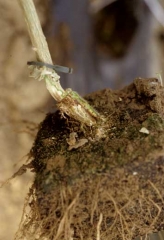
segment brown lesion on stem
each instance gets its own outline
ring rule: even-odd
[[[97,123],[99,117],[100,121],[102,117],[100,115],[95,109],[88,104],[88,102],[81,97],[75,92],[70,89],[66,89],[66,95],[62,100],[61,102],[58,102],[57,106],[65,113],[69,116],[79,121],[83,124],[85,124],[89,126],[91,126]],[[74,112],[76,112],[76,116],[75,117]]]
[[[66,114],[71,117],[77,120],[81,123],[90,126],[95,125],[99,121],[103,119],[98,112],[91,107],[86,100],[81,97],[75,92],[70,89],[65,91],[60,84],[59,80],[60,78],[58,74],[55,71],[45,67],[39,69],[40,78],[45,80],[47,88],[52,96],[58,103],[57,105],[61,112]],[[34,0],[18,0],[23,12],[24,17],[27,24],[28,30],[32,43],[34,49],[35,49],[37,60],[41,61],[46,63],[53,64],[51,57],[46,40],[41,27],[40,22],[37,15],[33,1]],[[38,75],[38,68],[34,66],[33,71],[34,75]]]

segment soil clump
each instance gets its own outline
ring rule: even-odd
[[[30,190],[25,206],[21,224],[15,239],[37,239],[60,240],[82,239],[89,240],[129,240],[134,239],[138,236],[146,236],[150,233],[159,231],[164,229],[164,176],[164,90],[160,83],[157,79],[145,79],[137,78],[133,83],[121,90],[117,91],[106,89],[86,96],[87,101],[104,117],[103,123],[99,123],[94,127],[83,126],[67,116],[63,116],[59,111],[48,114],[41,124],[31,152],[31,168],[36,174],[33,185]]]

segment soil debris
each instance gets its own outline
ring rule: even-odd
[[[82,146],[88,142],[88,140],[84,138],[80,139],[78,139],[78,137],[77,133],[73,132],[71,134],[70,132],[69,138],[67,140],[68,145],[69,145],[68,149],[69,151],[73,149],[76,149]]]
[[[143,127],[142,127],[139,132],[147,134],[149,134],[149,130],[147,128]]]

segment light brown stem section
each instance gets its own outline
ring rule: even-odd
[[[36,49],[37,58],[39,61],[51,64],[53,64],[52,61],[48,46],[39,21],[38,16],[36,12],[34,4],[32,0],[18,0],[23,11],[23,12],[28,29],[28,30],[34,49]]]
[[[61,112],[66,114],[71,117],[77,120],[82,124],[87,124],[85,125],[91,126],[97,123],[97,120],[101,119],[100,115],[82,98],[75,92],[70,89],[65,91],[61,86],[59,80],[59,76],[56,72],[45,67],[39,69],[36,67],[34,67],[33,75],[35,78],[44,79],[46,83],[47,88],[52,96],[58,103],[57,105]],[[34,50],[36,51],[37,59],[42,62],[53,64],[51,58],[46,40],[41,27],[40,22],[37,15],[33,1],[34,0],[18,0],[21,7],[27,24],[28,30],[32,43]]]

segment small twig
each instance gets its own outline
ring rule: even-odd
[[[163,87],[163,82],[161,74],[161,71],[160,73],[156,73],[157,77],[158,80],[161,86]]]
[[[62,88],[59,81],[60,77],[55,71],[50,69],[45,66],[38,68],[37,66],[33,67],[32,77],[40,80],[44,79],[46,83],[47,88],[52,96],[58,103],[57,105],[61,112],[66,114],[71,117],[77,120],[82,124],[87,124],[85,125],[91,126],[97,123],[97,121],[101,119],[101,116],[89,105],[87,101],[86,101],[75,92],[70,89],[66,89],[66,91]],[[44,63],[53,64],[49,51],[48,46],[40,25],[40,22],[37,15],[33,1],[34,0],[18,0],[23,12],[28,29],[30,37],[32,42],[33,48],[36,51],[37,59],[38,60]]]

